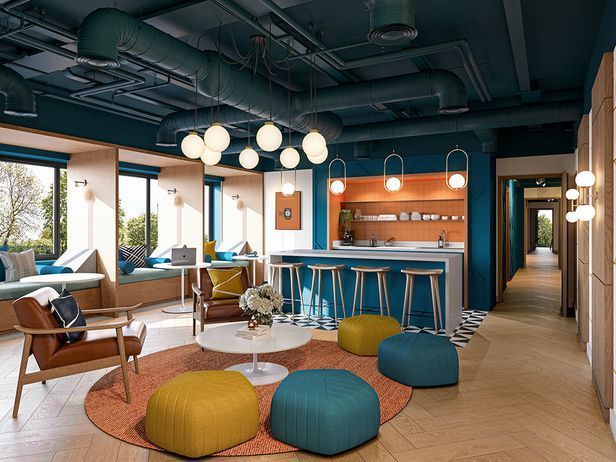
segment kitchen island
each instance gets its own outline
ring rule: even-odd
[[[387,277],[391,315],[401,321],[404,296],[405,276],[399,271],[404,268],[443,269],[443,273],[439,278],[441,306],[446,333],[450,336],[461,322],[463,305],[463,254],[457,248],[455,252],[431,252],[427,249],[417,250],[399,248],[395,251],[370,248],[357,248],[350,250],[325,250],[305,249],[273,252],[269,254],[270,262],[303,262],[305,267],[301,270],[301,286],[306,312],[309,310],[312,273],[306,266],[318,263],[335,264],[344,264],[347,268],[342,274],[347,317],[351,315],[355,282],[355,274],[351,270],[351,266],[387,266],[392,268]],[[413,295],[413,303],[411,325],[421,327],[433,327],[433,317],[430,285],[428,277],[416,277]],[[378,293],[376,277],[367,277],[364,292],[364,306],[372,308],[372,314],[378,311]],[[332,303],[332,284],[329,272],[324,272],[322,281],[323,315],[333,316]],[[283,293],[288,297],[289,289],[287,278],[283,278]],[[343,315],[342,308],[338,302],[338,317]],[[317,315],[316,307],[311,314]]]

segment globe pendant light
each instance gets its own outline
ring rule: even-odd
[[[259,147],[265,151],[270,152],[277,150],[280,146],[282,142],[282,134],[279,128],[275,126],[273,122],[268,121],[257,131],[256,138],[257,143]]]
[[[253,169],[258,165],[259,161],[259,156],[257,152],[250,146],[246,146],[244,150],[242,150],[239,156],[239,161],[242,166],[246,169]]]
[[[328,150],[326,146],[323,151],[318,155],[313,157],[309,156],[308,155],[308,159],[311,163],[315,164],[319,164],[324,163],[328,156]]]
[[[469,174],[469,161],[468,154],[462,149],[457,146],[449,152],[446,157],[446,167],[445,178],[446,184],[449,189],[457,191],[463,189],[467,186],[468,182]],[[466,161],[465,176],[459,173],[455,173],[450,176],[449,173],[449,162],[450,156],[457,152],[464,154]]]
[[[202,154],[205,148],[204,142],[199,135],[195,131],[191,131],[181,142],[181,149],[184,155],[192,159],[198,159]]]
[[[281,152],[280,157],[280,161],[283,166],[288,169],[293,169],[299,164],[300,160],[300,154],[295,148],[291,147],[287,147]]]
[[[384,163],[384,170],[383,174],[384,182],[384,187],[386,191],[392,193],[400,191],[403,186],[404,178],[404,162],[401,156],[394,152],[393,150],[392,153],[385,158]],[[387,177],[387,164],[388,160],[393,157],[400,159],[401,168],[401,172],[400,177],[394,176]]]
[[[227,130],[219,123],[213,123],[206,131],[204,135],[204,140],[205,144],[213,151],[221,152],[228,148],[230,144],[230,136]]]
[[[288,182],[288,181],[283,183],[283,171],[281,168],[281,193],[286,197],[294,196],[293,195],[296,190],[295,184],[296,182],[296,172],[294,169],[294,181],[292,182]]]
[[[308,157],[318,157],[323,151],[326,147],[326,141],[324,137],[320,134],[318,130],[313,129],[303,138],[302,143],[302,148]]]
[[[204,150],[201,156],[201,160],[205,165],[212,166],[216,165],[221,159],[222,153],[218,151],[211,150],[206,144]]]
[[[328,177],[329,191],[334,195],[339,195],[343,194],[346,189],[346,163],[340,158],[337,157],[331,161],[328,168]],[[343,169],[343,180],[337,179],[333,181],[331,179],[331,168],[333,164],[338,161],[338,162],[342,163]]]

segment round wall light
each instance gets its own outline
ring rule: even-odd
[[[204,142],[210,149],[214,151],[221,152],[228,148],[230,141],[230,136],[227,130],[219,123],[215,123],[206,130],[204,137]]]
[[[181,141],[181,149],[183,154],[188,157],[192,159],[196,159],[200,157],[204,150],[205,146],[203,141],[197,132],[192,131]]]
[[[248,145],[244,150],[242,150],[239,156],[239,161],[242,166],[246,169],[253,169],[258,165],[259,161],[259,156],[257,152]]]
[[[265,151],[270,152],[277,150],[280,146],[282,142],[282,134],[278,127],[276,127],[272,121],[267,121],[257,132],[256,137],[256,141],[259,147]]]
[[[578,206],[575,213],[576,213],[577,217],[580,221],[586,221],[584,222],[591,221],[594,217],[596,213],[596,212],[595,208],[591,205],[585,204],[587,205],[582,205]]]
[[[596,178],[592,172],[588,171],[581,171],[576,175],[575,180],[577,186],[582,187],[591,187],[595,184]]]
[[[576,212],[574,211],[570,211],[566,213],[566,217],[567,222],[572,223],[574,223],[578,221],[578,217]]]
[[[299,164],[300,160],[300,154],[295,148],[291,147],[287,147],[281,152],[280,157],[280,161],[283,166],[288,169],[293,169]]]
[[[580,195],[579,191],[576,189],[571,188],[573,189],[568,189],[565,194],[566,199],[569,200],[574,201],[578,199]]]
[[[326,147],[326,141],[324,137],[320,134],[318,130],[312,130],[302,139],[302,148],[308,157],[316,157],[321,155]]]

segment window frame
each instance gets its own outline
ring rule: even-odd
[[[60,200],[60,191],[61,169],[67,170],[67,164],[62,162],[58,162],[30,159],[24,159],[0,154],[0,162],[30,165],[34,166],[54,168],[53,179],[53,238],[52,242],[53,250],[53,254],[35,254],[35,260],[39,261],[42,260],[59,259],[60,255],[61,236],[60,235],[60,223],[61,219],[60,214],[61,205]]]
[[[153,249],[151,247],[151,238],[150,234],[151,230],[151,180],[158,180],[158,175],[154,174],[149,174],[129,172],[124,172],[120,170],[118,176],[142,178],[146,180],[145,184],[146,192],[145,222],[145,235],[146,255],[150,255]],[[119,185],[119,178],[118,180],[118,187]]]

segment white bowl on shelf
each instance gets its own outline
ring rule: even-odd
[[[423,220],[427,221],[431,220],[431,215],[427,214],[425,214],[422,216]]]
[[[442,215],[436,214],[432,214],[431,216],[431,220],[440,220],[441,216]]]
[[[420,215],[411,215],[411,221],[420,221],[422,220],[422,216]]]
[[[453,216],[452,215],[451,220],[456,221],[460,219],[460,217],[458,216]]]
[[[450,220],[450,217],[448,216],[443,215],[442,217],[441,215],[441,220],[446,221]]]

